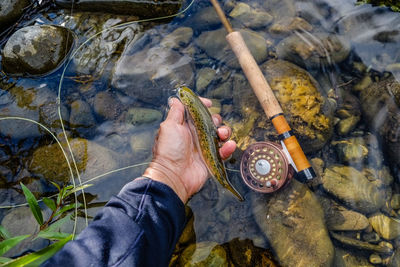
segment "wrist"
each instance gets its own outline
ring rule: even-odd
[[[184,203],[186,203],[189,197],[185,186],[177,175],[172,171],[165,167],[161,164],[153,161],[149,165],[149,166],[145,171],[143,175],[144,176],[156,181],[163,183],[170,187],[178,196],[182,201]]]

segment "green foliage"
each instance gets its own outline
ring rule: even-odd
[[[20,184],[24,194],[32,213],[39,224],[39,225],[43,225],[43,216],[41,210],[35,197],[32,193],[26,186],[21,183]]]
[[[28,235],[22,235],[20,236],[16,236],[5,240],[1,242],[0,243],[0,256],[1,256],[13,247],[15,246],[22,241],[28,237],[30,236]]]
[[[28,266],[38,266],[42,263],[44,262],[51,257],[64,246],[67,242],[71,240],[73,236],[69,234],[69,236],[63,239],[58,242],[51,245],[39,251],[31,253],[27,255],[18,258],[14,260],[10,261],[3,265],[4,266],[13,267]]]
[[[2,239],[7,239],[11,237],[10,233],[2,226],[0,224],[0,235]]]
[[[42,211],[35,197],[27,187],[21,183],[21,187],[31,211],[40,226],[40,232],[33,236],[25,235],[11,237],[10,233],[2,226],[0,226],[0,236],[3,240],[0,244],[0,266],[38,266],[52,256],[70,240],[72,239],[72,235],[68,233],[60,232],[60,227],[66,222],[71,219],[72,216],[66,216],[67,212],[77,207],[79,203],[71,202],[70,195],[92,185],[84,185],[79,187],[75,187],[71,185],[62,188],[53,182],[53,184],[59,191],[57,197],[57,201],[46,197],[42,199],[46,206],[51,209],[52,213],[48,219],[44,222]],[[32,237],[33,239],[40,238],[59,241],[39,251],[20,257],[16,259],[12,259],[1,257],[2,255],[28,237]]]

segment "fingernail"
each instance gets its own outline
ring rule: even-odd
[[[221,135],[223,135],[225,137],[229,135],[229,131],[225,128],[220,128],[220,130],[219,130]]]

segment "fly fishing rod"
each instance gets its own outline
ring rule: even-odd
[[[210,0],[213,5],[216,12],[228,33],[226,39],[237,58],[241,67],[261,105],[266,115],[270,119],[281,139],[285,145],[293,161],[298,172],[298,179],[303,182],[313,179],[316,175],[305,155],[298,141],[286,120],[283,114],[283,111],[278,101],[255,60],[245,43],[242,36],[239,31],[234,31],[231,25],[227,19],[217,0]]]

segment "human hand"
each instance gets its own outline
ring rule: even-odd
[[[160,125],[160,127],[153,150],[153,159],[149,166],[145,171],[143,175],[144,176],[168,185],[173,189],[184,203],[195,193],[199,191],[209,176],[208,170],[202,158],[201,153],[197,148],[193,141],[191,132],[187,123],[184,119],[184,106],[177,98],[170,98],[170,109],[167,118]],[[221,140],[225,142],[219,150],[220,155],[222,159],[226,159],[233,153],[236,148],[236,143],[231,140],[226,141],[231,135],[231,129],[225,125],[218,128],[217,133]],[[222,122],[221,116],[214,114],[213,119],[216,126],[220,126]],[[202,98],[202,102],[209,108],[212,104],[210,100]]]

